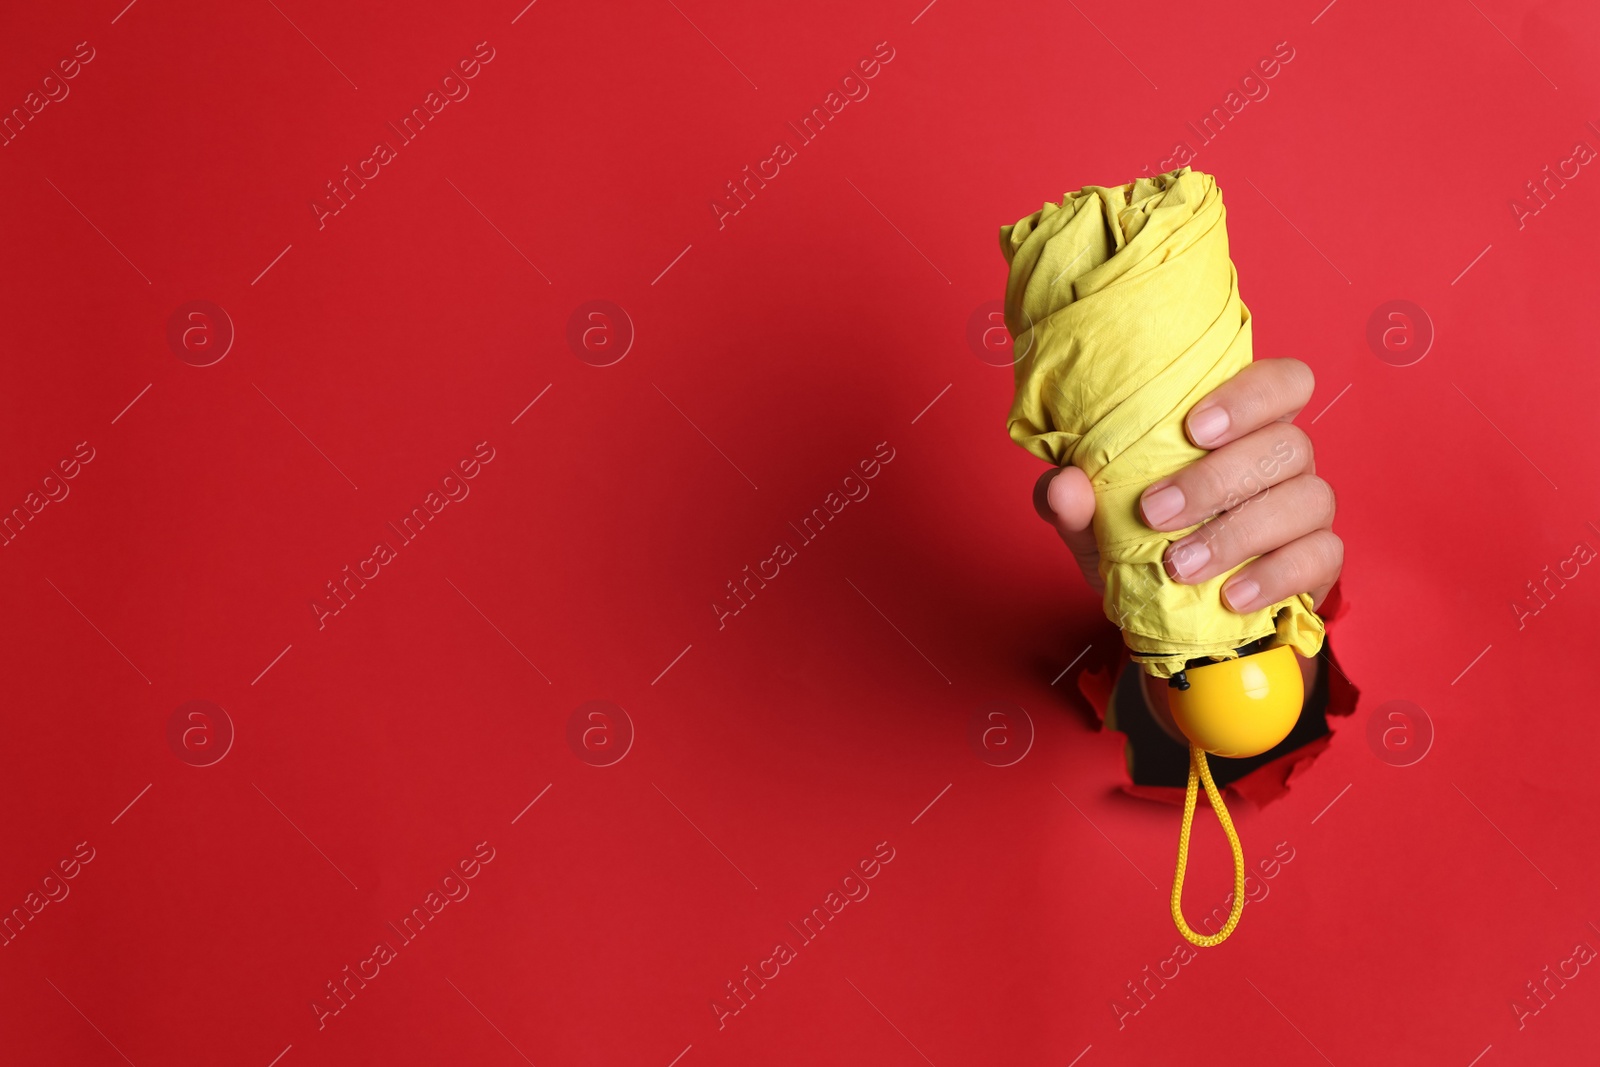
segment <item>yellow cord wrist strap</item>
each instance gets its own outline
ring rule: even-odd
[[[1200,947],[1213,947],[1227,939],[1239,922],[1245,902],[1244,887],[1245,869],[1242,845],[1209,770],[1203,750],[1190,744],[1190,763],[1174,881],[1171,899],[1171,913],[1179,931],[1191,943]],[[1182,911],[1182,895],[1191,830],[1200,782],[1204,787],[1208,798],[1232,850],[1234,870],[1234,888],[1229,916],[1219,932],[1213,935],[1200,935],[1187,924]]]

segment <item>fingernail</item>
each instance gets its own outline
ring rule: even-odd
[[[1188,420],[1190,434],[1196,445],[1207,446],[1213,444],[1227,431],[1229,424],[1229,417],[1225,409],[1219,406],[1209,406],[1191,413]]]
[[[1235,578],[1224,586],[1223,592],[1229,606],[1235,613],[1243,613],[1254,610],[1262,606],[1260,587],[1256,582],[1248,578]]]
[[[1168,485],[1152,492],[1147,490],[1142,499],[1142,509],[1147,523],[1153,527],[1159,527],[1175,517],[1184,509],[1185,500],[1182,491],[1175,485]]]
[[[1211,550],[1203,539],[1180,543],[1172,549],[1169,558],[1176,577],[1184,578],[1191,577],[1207,564],[1211,558]]]

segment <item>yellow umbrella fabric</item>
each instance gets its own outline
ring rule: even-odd
[[[1222,603],[1220,588],[1234,570],[1193,586],[1170,580],[1161,561],[1167,546],[1200,527],[1162,534],[1144,525],[1137,502],[1144,488],[1205,455],[1186,438],[1182,420],[1197,402],[1252,361],[1251,318],[1240,297],[1236,271],[1230,259],[1221,192],[1212,176],[1185,167],[1116,187],[1088,186],[1000,230],[1000,246],[1010,266],[1004,308],[1015,351],[1015,393],[1007,427],[1014,441],[1053,465],[1075,464],[1088,476],[1096,497],[1094,528],[1105,587],[1104,612],[1122,630],[1131,655],[1153,677],[1170,677],[1193,658],[1234,659],[1238,647],[1272,634],[1305,657],[1317,655],[1325,632],[1307,593],[1247,613],[1235,614]],[[1243,485],[1237,494],[1242,501],[1260,486]]]

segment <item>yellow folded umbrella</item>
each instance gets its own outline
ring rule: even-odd
[[[1200,526],[1163,534],[1144,525],[1138,500],[1145,487],[1206,455],[1185,436],[1183,419],[1197,402],[1252,361],[1250,314],[1242,302],[1229,253],[1222,196],[1212,176],[1186,168],[1116,187],[1088,186],[1000,230],[1000,246],[1010,266],[1004,308],[1015,351],[1015,393],[1007,424],[1012,439],[1052,465],[1077,465],[1088,477],[1096,497],[1094,523],[1107,617],[1121,629],[1132,658],[1153,677],[1171,678],[1193,664],[1237,659],[1240,649],[1266,637],[1309,658],[1321,649],[1324,628],[1307,593],[1250,612],[1235,614],[1222,603],[1220,589],[1237,568],[1195,585],[1169,579],[1161,560],[1168,546]],[[1221,941],[1191,936],[1178,905],[1198,778],[1231,838],[1232,828],[1205,764],[1205,747],[1194,744],[1173,910],[1179,928],[1199,945]],[[1235,912],[1221,937],[1232,930],[1243,904],[1242,855],[1236,847]],[[1241,500],[1255,490],[1241,485]]]

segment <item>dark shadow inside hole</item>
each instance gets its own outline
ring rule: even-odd
[[[1129,661],[1116,682],[1104,727],[1126,735],[1129,778],[1135,786],[1174,787],[1181,789],[1187,784],[1190,751],[1163,731],[1151,714],[1141,691],[1141,671]],[[1314,756],[1330,733],[1327,717],[1330,700],[1331,650],[1327,651],[1297,722],[1287,737],[1275,747],[1256,756],[1237,759],[1210,755],[1207,760],[1214,779],[1219,788],[1238,781],[1256,770],[1310,746],[1315,746],[1303,755]]]

